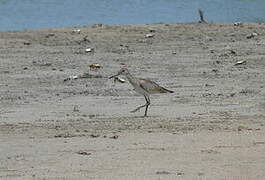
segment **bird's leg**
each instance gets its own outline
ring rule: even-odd
[[[142,105],[131,111],[129,112],[133,113],[139,111],[141,108],[146,107],[147,107],[146,109],[146,113],[145,114],[147,113],[147,109],[148,107],[150,103],[150,101],[149,97],[144,95],[146,102],[146,104],[144,105]],[[147,115],[145,115],[145,116],[146,116]]]
[[[145,96],[146,102],[146,103],[145,116],[144,114],[145,118],[147,115],[147,111],[150,104],[150,100],[149,96]]]

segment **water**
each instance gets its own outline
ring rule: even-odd
[[[238,21],[265,22],[265,0],[0,0],[0,30],[12,30],[35,29],[51,27],[83,26],[93,24],[136,24],[159,23],[196,22],[199,20],[197,10],[199,7],[205,11],[205,19],[210,22],[233,22]]]

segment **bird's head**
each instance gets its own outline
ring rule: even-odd
[[[129,74],[129,72],[127,68],[121,68],[118,72],[118,73],[108,78],[110,79],[120,75],[124,75],[125,76]]]

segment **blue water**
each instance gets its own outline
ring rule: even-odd
[[[53,27],[80,26],[94,24],[136,24],[159,23],[198,22],[198,16],[197,9],[200,8],[205,11],[205,19],[209,22],[233,22],[238,21],[265,22],[265,0],[0,0],[0,30],[12,30],[35,29]]]

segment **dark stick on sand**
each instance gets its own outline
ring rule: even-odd
[[[205,13],[200,9],[198,9],[198,14],[199,12],[200,19],[199,23],[206,23],[206,20],[205,22],[204,17],[203,13]]]

